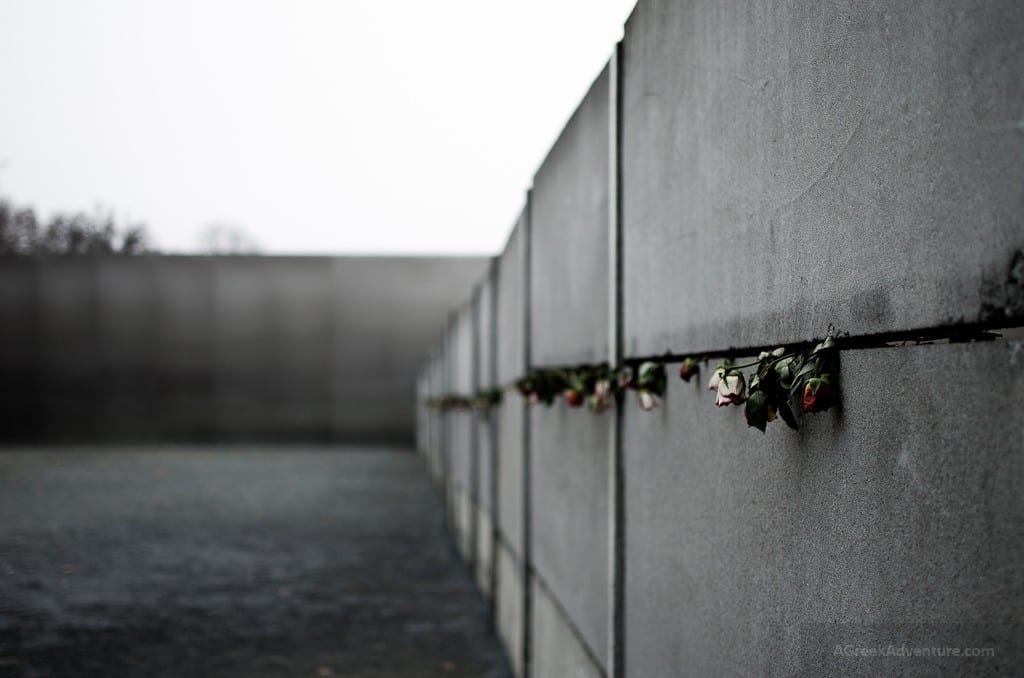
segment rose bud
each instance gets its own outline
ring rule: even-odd
[[[536,404],[540,402],[540,395],[536,392],[530,392],[528,397],[530,404]]]
[[[606,400],[611,393],[611,382],[607,379],[599,379],[594,386],[594,395],[599,398]]]
[[[679,371],[679,375],[682,380],[688,382],[697,374],[699,373],[699,363],[695,358],[689,357],[682,362]]]
[[[623,389],[634,387],[634,377],[633,370],[629,367],[624,367],[619,371],[618,378],[619,387]]]
[[[827,410],[835,403],[835,394],[829,382],[826,377],[815,377],[808,380],[804,389],[802,401],[802,409],[804,413],[814,413]]]
[[[607,410],[611,407],[611,402],[609,398],[600,396],[596,394],[592,394],[587,400],[588,405],[594,413],[601,413]]]
[[[656,395],[650,391],[646,390],[640,390],[638,393],[638,398],[641,408],[645,411],[649,411],[657,407],[659,401]]]
[[[719,387],[720,382],[722,378],[725,374],[725,366],[719,366],[714,372],[709,382],[708,386],[708,390],[717,391]]]
[[[583,405],[585,399],[584,395],[581,391],[573,389],[568,389],[564,391],[564,395],[566,402],[570,407],[577,408]]]
[[[732,372],[722,377],[719,382],[717,395],[715,404],[720,407],[732,404],[742,404],[746,399],[746,385],[742,373],[736,372]]]

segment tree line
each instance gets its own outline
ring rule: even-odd
[[[98,210],[91,214],[83,212],[55,215],[45,222],[37,216],[34,209],[27,207],[17,207],[8,200],[0,198],[0,255],[80,255],[111,254],[134,255],[151,252],[148,247],[145,226],[141,224],[117,224],[112,213]]]

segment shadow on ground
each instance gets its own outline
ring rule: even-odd
[[[0,458],[0,676],[509,676],[510,670],[488,625],[486,609],[444,532],[441,504],[417,457],[403,450],[256,448],[6,450]]]

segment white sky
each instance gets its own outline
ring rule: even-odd
[[[159,249],[190,252],[201,247],[200,231],[215,222],[244,228],[266,253],[494,253],[503,245],[538,165],[612,51],[635,0],[273,0],[0,0],[0,195],[42,213],[111,207],[119,218],[145,221]]]

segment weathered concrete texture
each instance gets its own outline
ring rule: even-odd
[[[596,80],[561,134],[534,178],[531,214],[531,361],[536,366],[558,366],[606,360],[608,352],[609,224],[608,203],[609,181],[609,70],[606,66]]]
[[[608,584],[608,472],[609,436],[614,419],[611,414],[599,415],[569,408],[561,400],[550,408],[535,406],[530,415],[532,526],[532,555],[533,565],[603,668],[607,655]]]
[[[523,676],[523,599],[522,566],[515,554],[502,541],[497,551],[497,578],[496,607],[497,633],[516,676]]]
[[[535,577],[532,581],[532,603],[531,636],[534,640],[531,667],[535,678],[604,678],[605,674],[569,623],[546,587]]]
[[[1024,5],[1018,1],[902,3],[850,0],[822,2],[724,3],[666,0],[641,0],[627,24],[623,46],[622,194],[626,352],[634,356],[764,345],[821,336],[832,323],[837,331],[863,334],[937,326],[964,321],[1006,321],[1006,315],[1024,316],[1024,274],[1019,270],[1024,241]]]
[[[503,537],[518,556],[524,553],[523,546],[523,510],[524,490],[523,465],[524,439],[523,419],[526,405],[521,397],[516,393],[510,393],[500,408],[493,412],[498,430],[498,448],[496,472],[498,476],[498,524]]]
[[[440,502],[413,453],[382,448],[264,448],[56,449],[37,447],[0,453],[0,675],[30,678],[46,676],[254,677],[311,676],[417,677],[426,676],[511,676],[498,640],[489,628],[487,610],[444,534]]]
[[[497,384],[508,385],[526,373],[525,335],[525,305],[524,259],[528,213],[528,206],[518,220],[502,253],[496,263],[496,278],[498,287],[495,311],[497,315]]]
[[[798,434],[775,422],[764,436],[744,424],[741,408],[716,409],[702,386],[671,380],[664,408],[649,414],[629,406],[624,421],[626,548],[626,658],[628,675],[937,675],[1010,675],[1024,662],[1024,547],[1020,531],[1023,524],[1024,424],[1024,348],[1018,341],[984,344],[950,344],[843,352],[841,409],[806,417]],[[835,645],[876,646],[905,643],[912,647],[996,647],[995,659],[847,658],[833,656]]]

